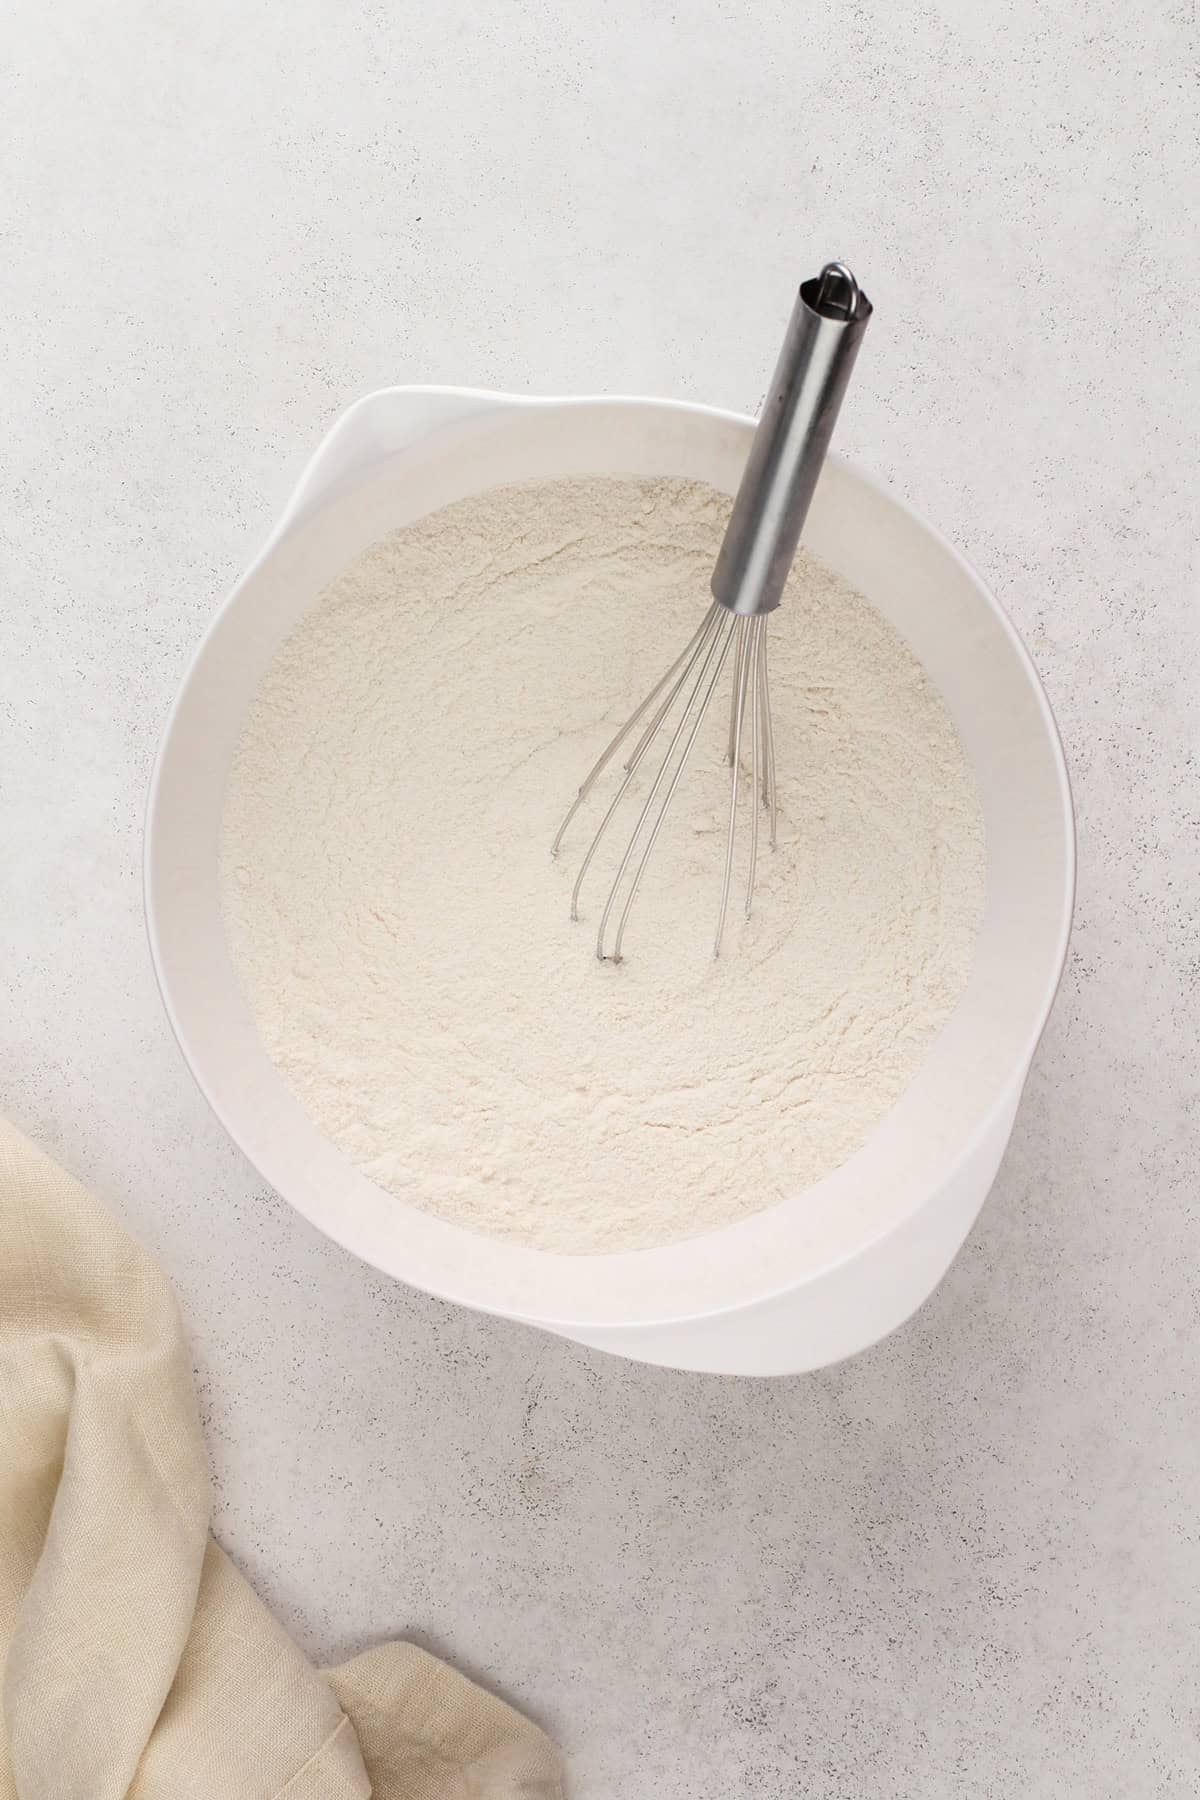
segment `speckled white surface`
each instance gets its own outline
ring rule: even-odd
[[[628,1],[385,7],[319,0],[276,6],[16,1],[7,11],[0,105],[5,410],[1,465],[0,832],[7,1003],[0,1014],[0,1105],[116,1206],[174,1276],[193,1330],[225,1542],[310,1652],[331,1658],[398,1631],[445,1651],[545,1721],[568,1750],[576,1800],[1191,1797],[1200,1783],[1194,1674],[1200,1642],[1196,1054],[1200,610],[1196,600],[1195,91],[1199,30],[1188,0],[834,5],[702,0],[673,12]],[[321,1241],[259,1184],[204,1110],[161,1018],[142,936],[138,866],[144,790],[162,717],[196,638],[326,424],[353,395],[394,378],[534,389],[664,392],[754,409],[799,272],[830,249],[850,259],[878,307],[840,443],[894,483],[978,562],[1027,633],[1057,706],[1077,784],[1082,864],[1075,951],[999,1183],[973,1239],[928,1307],[897,1336],[850,1365],[815,1377],[747,1385],[628,1366],[401,1291]]]

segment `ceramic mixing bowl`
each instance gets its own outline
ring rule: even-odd
[[[149,801],[145,892],[152,952],[167,1012],[196,1079],[224,1126],[265,1179],[315,1226],[383,1272],[448,1300],[527,1322],[602,1349],[679,1368],[761,1374],[801,1371],[843,1359],[893,1330],[931,1293],[962,1243],[993,1182],[1063,967],[1072,907],[1075,841],[1067,771],[1047,699],[1013,626],[977,576],[931,528],[869,478],[835,457],[826,465],[805,531],[806,547],[867,596],[907,640],[945,702],[975,773],[984,812],[988,871],[985,915],[968,987],[900,1100],[857,1153],[828,1177],[711,1234],[664,1247],[590,1256],[554,1254],[475,1234],[390,1196],[357,1171],[307,1116],[263,1051],[225,943],[218,886],[218,845],[226,778],[254,693],[273,655],[330,582],[371,542],[434,509],[501,482],[589,474],[688,477],[734,492],[754,424],[707,408],[641,399],[530,399],[465,390],[405,388],[369,395],[341,418],[312,461],[267,545],[233,590],[201,643],[166,725]]]

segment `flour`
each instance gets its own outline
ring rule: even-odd
[[[697,626],[730,502],[698,483],[595,479],[513,485],[461,502],[377,543],[337,580],[277,656],[259,692],[232,770],[225,815],[221,874],[232,951],[267,1050],[315,1121],[360,1169],[390,1193],[472,1229],[559,1251],[590,1252],[654,1245],[714,1229],[816,1181],[850,1157],[898,1098],[964,987],[983,901],[983,847],[977,795],[951,723],[911,653],[876,611],[841,580],[802,555],[769,632],[779,796],[779,849],[761,847],[752,919],[731,905],[721,961],[711,959],[726,823],[725,719],[715,707],[678,793],[632,916],[621,967],[595,960],[596,919],[624,839],[618,831],[584,887],[580,923],[569,922],[569,890],[612,787],[599,791],[553,863],[548,850],[561,816],[600,749]]]

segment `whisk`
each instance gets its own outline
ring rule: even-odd
[[[726,752],[731,774],[725,857],[714,949],[719,957],[732,887],[744,751],[749,749],[751,822],[745,912],[750,915],[758,859],[760,811],[768,815],[771,848],[777,837],[777,787],[767,659],[767,615],[779,605],[871,307],[847,266],[829,261],[815,278],[801,284],[711,579],[712,601],[693,637],[612,739],[585,778],[553,842],[553,856],[602,773],[639,725],[643,727],[623,767],[623,777],[586,851],[573,889],[570,915],[577,920],[581,889],[594,858],[655,740],[674,715],[666,750],[642,805],[601,912],[596,943],[597,958],[619,963],[629,915],[676,790],[731,656],[733,673]]]

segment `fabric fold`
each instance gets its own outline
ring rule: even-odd
[[[561,1800],[559,1762],[550,1740],[512,1709],[426,1653],[407,1644],[384,1645],[323,1674],[308,1663],[209,1535],[209,1485],[188,1356],[174,1296],[165,1278],[93,1197],[9,1126],[0,1127],[0,1800],[343,1800]]]

